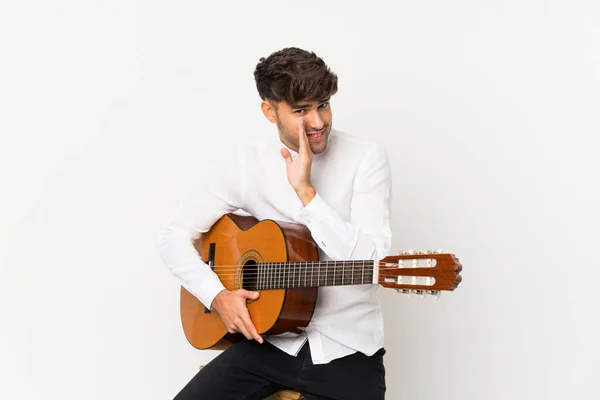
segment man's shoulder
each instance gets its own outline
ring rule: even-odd
[[[267,154],[273,152],[273,144],[271,140],[265,139],[255,139],[251,140],[239,142],[232,145],[231,150],[235,158],[239,158],[244,161],[246,161],[250,158],[256,157],[261,158]]]
[[[243,149],[243,151],[252,152],[263,151],[267,151],[271,150],[279,143],[277,139],[272,137],[269,135],[267,136],[262,136],[257,138],[249,139],[239,144],[240,149]]]
[[[371,153],[376,153],[380,155],[385,155],[386,152],[384,146],[378,142],[368,137],[349,133],[345,131],[336,130],[332,129],[332,140],[333,138],[332,148],[336,148],[345,154],[353,153],[365,156]],[[357,157],[358,159],[362,159],[364,157]]]

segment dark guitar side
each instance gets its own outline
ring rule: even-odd
[[[241,271],[247,262],[277,262],[318,261],[318,251],[308,229],[302,225],[269,220],[259,221],[254,217],[226,214],[210,230],[193,244],[203,260],[207,260],[209,243],[216,243],[216,252],[215,271],[227,289],[234,290],[239,288],[240,284],[231,273],[233,265],[237,265],[237,270]],[[317,297],[317,288],[295,288],[285,289],[263,290],[258,300],[248,303],[248,309],[259,334],[277,334],[287,332],[299,332],[298,328],[306,327],[313,315]],[[199,349],[216,349],[223,348],[234,342],[246,339],[240,334],[229,334],[216,311],[205,313],[205,306],[182,286],[181,291],[181,320],[186,337],[192,346]],[[220,272],[219,264],[225,265]]]

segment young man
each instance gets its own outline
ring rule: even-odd
[[[239,153],[231,156],[229,164],[201,187],[177,212],[161,232],[159,246],[161,257],[186,288],[206,306],[217,311],[230,332],[240,332],[249,339],[233,345],[208,364],[177,394],[176,399],[263,399],[272,393],[285,388],[302,392],[307,399],[384,399],[385,386],[383,319],[377,297],[378,285],[352,285],[319,288],[316,307],[310,323],[303,332],[261,337],[254,327],[246,307],[246,299],[257,299],[259,293],[242,290],[229,291],[198,255],[191,243],[226,213],[243,210],[257,218],[299,223],[307,226],[318,246],[320,260],[380,259],[388,255],[391,243],[390,211],[391,201],[391,179],[388,159],[382,147],[365,139],[349,135],[332,129],[332,112],[328,101],[337,91],[337,77],[315,53],[295,48],[286,48],[261,59],[254,73],[263,113],[277,128],[278,136],[266,141],[245,146]]]

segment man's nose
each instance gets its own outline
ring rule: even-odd
[[[319,131],[319,130],[323,129],[324,123],[324,122],[319,113],[317,110],[312,110],[306,118],[305,116],[305,120],[308,124],[310,129],[309,130]]]

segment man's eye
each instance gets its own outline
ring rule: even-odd
[[[329,106],[329,102],[325,102],[324,104],[323,102],[320,106],[321,108],[325,108]]]
[[[298,110],[296,110],[295,113],[297,114],[301,114],[305,111],[302,109]]]

